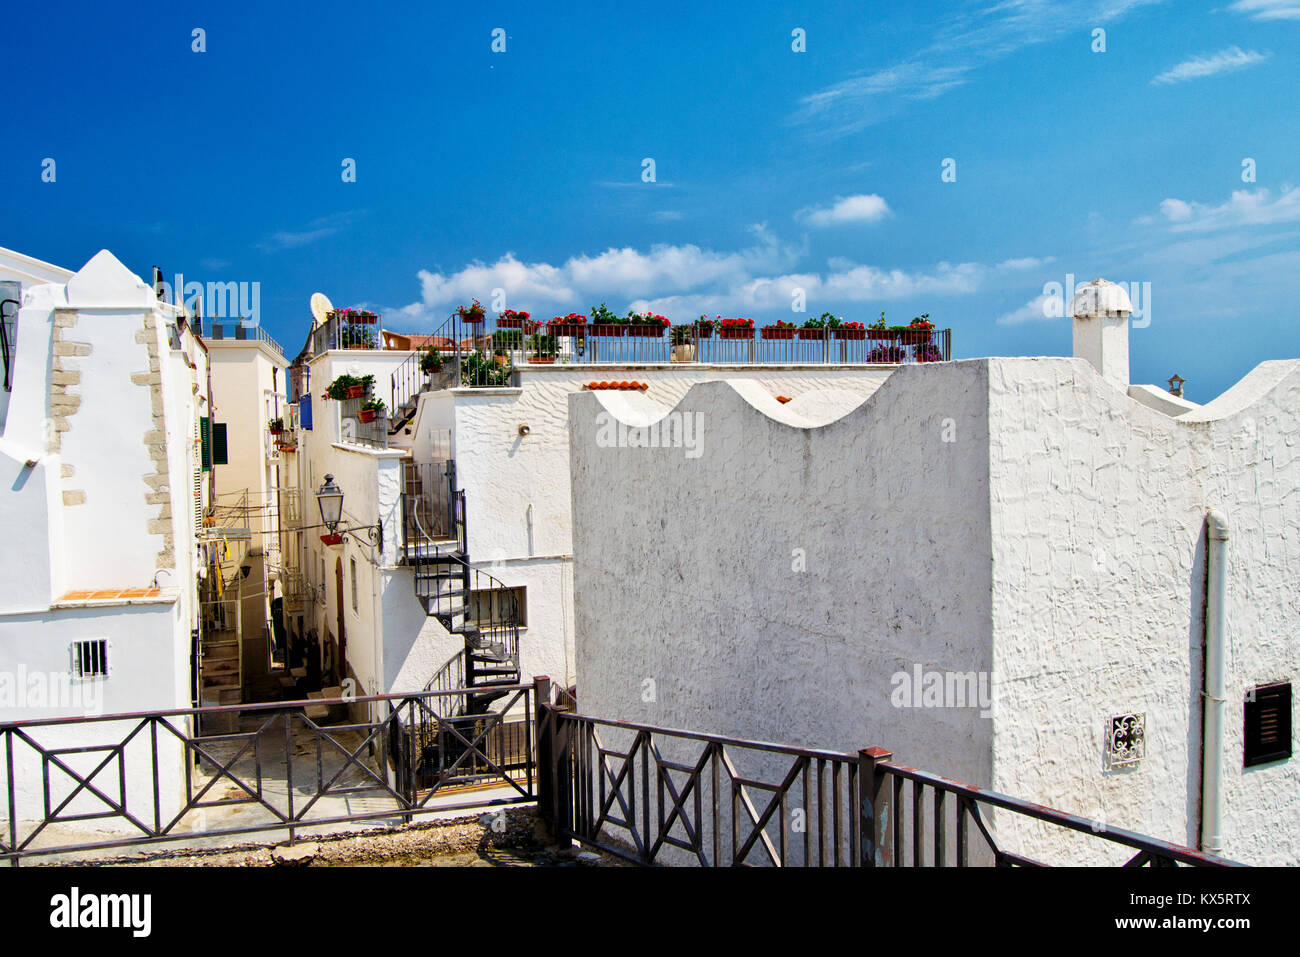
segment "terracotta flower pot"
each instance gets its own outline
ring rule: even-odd
[[[866,330],[871,340],[888,341],[893,341],[897,339],[899,335],[898,331],[885,329],[871,328]]]
[[[718,330],[719,339],[749,340],[754,338],[754,330],[751,328],[723,328]]]
[[[586,325],[578,323],[555,323],[548,326],[548,330],[549,334],[557,336],[581,336],[585,334]]]
[[[589,334],[593,336],[612,337],[620,337],[624,336],[625,332],[629,327],[622,324],[593,324],[588,326]]]
[[[370,423],[374,421],[376,417],[376,410],[372,409],[363,409],[359,411],[359,420],[366,423]]]
[[[825,338],[826,330],[823,328],[800,328],[798,331],[799,338],[803,340],[809,340],[820,341]]]
[[[347,398],[359,398],[364,397],[366,388],[364,385],[354,385],[347,388]]]
[[[528,359],[530,364],[554,364],[556,360],[554,356],[533,356]]]
[[[795,334],[796,330],[792,328],[764,327],[760,330],[762,339],[767,340],[786,340],[793,339]]]
[[[636,337],[657,338],[662,337],[665,326],[660,325],[640,324],[631,324],[626,327],[628,337]]]
[[[862,340],[866,338],[866,329],[854,329],[838,328],[832,330],[834,338],[841,340]]]

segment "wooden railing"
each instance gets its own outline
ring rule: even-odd
[[[1194,850],[893,763],[889,752],[875,747],[851,754],[787,746],[597,718],[545,703],[550,695],[538,692],[539,802],[556,835],[641,864],[697,864],[703,866],[1046,866],[1000,845],[988,819],[992,810],[1041,823],[1061,836],[1067,832],[1122,850],[1124,866],[1229,866],[1231,862]]]

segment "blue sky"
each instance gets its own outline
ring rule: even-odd
[[[644,9],[605,4],[374,7],[332,1],[285,9],[188,4],[132,4],[131,12],[57,2],[10,11],[4,36],[6,149],[0,152],[0,244],[74,269],[105,247],[146,278],[152,263],[189,281],[260,282],[262,324],[293,353],[306,337],[310,293],[383,311],[387,328],[431,332],[457,304],[504,287],[508,305],[548,317],[607,301],[616,310],[647,306],[684,322],[701,313],[791,319],[792,290],[805,289],[808,312],[903,321],[922,311],[953,331],[956,356],[1070,353],[1069,319],[1043,317],[1044,284],[1096,278],[1151,284],[1149,324],[1132,332],[1133,379],[1148,383],[1183,374],[1191,399],[1208,401],[1264,359],[1299,356],[1292,295],[1300,282],[1299,0],[1004,0],[999,3],[660,3]],[[192,29],[206,30],[206,53],[192,52]],[[56,160],[56,182],[41,182],[43,159]],[[956,182],[941,181],[944,159],[956,160]],[[356,182],[342,181],[343,159],[356,160]],[[496,27],[506,30],[505,53],[490,49]],[[806,52],[792,51],[794,29],[806,31]],[[656,182],[642,182],[644,159],[654,159]],[[1105,29],[1105,52],[1093,52],[1095,29]],[[1244,160],[1254,160],[1255,182],[1243,181]]]

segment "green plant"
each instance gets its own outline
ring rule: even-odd
[[[341,400],[347,398],[348,389],[354,386],[363,384],[361,380],[347,374],[342,374],[330,383],[326,390],[326,394],[330,399]]]
[[[879,319],[871,323],[868,328],[874,330],[886,330],[887,328],[885,318],[885,312],[881,311]]]
[[[558,351],[558,347],[556,337],[552,335],[538,333],[528,337],[528,350],[535,355],[543,357],[554,357]]]
[[[500,367],[488,359],[482,351],[475,351],[467,356],[461,363],[461,380],[463,385],[482,387],[504,386],[508,383],[512,370],[509,366]]]
[[[366,411],[373,411],[380,414],[385,408],[385,404],[381,399],[373,398],[361,404],[361,410]]]
[[[673,346],[687,345],[693,343],[693,335],[694,331],[692,325],[677,325],[670,328],[670,341]]]
[[[624,325],[629,323],[629,317],[622,317],[617,315],[602,302],[599,307],[591,307],[589,319],[589,324],[596,325]]]
[[[493,332],[491,339],[494,355],[507,355],[509,350],[517,350],[521,348],[523,340],[523,332],[519,329],[507,328]]]
[[[358,382],[365,387],[367,394],[373,389],[375,378],[373,374],[368,374],[361,377]]]
[[[376,334],[375,330],[364,324],[349,323],[341,327],[340,334],[340,345],[345,348],[375,348]]]
[[[817,329],[825,328],[832,329],[840,327],[840,320],[832,314],[828,312],[824,312],[820,317],[807,319],[803,324],[802,328]]]
[[[277,417],[269,420],[268,427],[270,432],[275,433],[279,433],[284,431],[284,426],[282,418]]]

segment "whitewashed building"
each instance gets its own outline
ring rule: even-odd
[[[188,327],[183,309],[158,299],[154,290],[103,250],[73,275],[19,261],[20,269],[0,268],[0,279],[21,283],[18,312],[6,311],[5,387],[0,400],[0,522],[7,544],[0,552],[0,721],[190,707],[195,697],[192,667],[200,620],[196,583],[203,570],[197,545],[209,496],[201,466],[200,420],[208,414],[207,352]],[[28,750],[19,755],[20,802],[38,798],[42,776],[39,759]],[[65,728],[62,741],[86,745],[121,732],[99,725]],[[161,768],[181,787],[180,751],[173,741],[160,745]],[[65,757],[78,768],[105,755],[84,754]],[[51,786],[56,796],[72,784],[57,772]],[[178,794],[164,789],[164,806]],[[97,787],[116,787],[101,776]],[[136,777],[147,790],[148,773]]]
[[[705,382],[661,405],[650,395],[591,393],[571,397],[574,587],[579,696],[584,714],[848,752],[881,745],[900,762],[1013,796],[1253,864],[1300,864],[1300,767],[1295,760],[1291,689],[1299,668],[1300,361],[1266,362],[1215,401],[1199,406],[1128,381],[1127,296],[1099,282],[1075,308],[1075,358],[989,358],[897,368],[870,397],[810,392],[782,406],[755,382]],[[1005,820],[999,843],[1040,859],[1113,864],[1125,849]],[[636,428],[656,424],[663,436],[674,419],[698,436],[693,456],[672,440],[649,443]]]
[[[304,524],[319,523],[314,494],[329,474],[344,492],[345,526],[383,525],[382,548],[359,536],[326,545],[319,530],[302,536],[303,566],[313,600],[303,622],[328,648],[343,645],[347,671],[336,671],[337,680],[353,679],[358,695],[454,686],[468,679],[465,641],[454,629],[467,622],[484,630],[484,643],[508,646],[508,663],[484,654],[478,678],[496,680],[545,674],[568,686],[575,681],[572,522],[590,502],[570,499],[569,397],[597,382],[636,382],[646,394],[670,407],[696,383],[742,376],[758,381],[770,395],[792,398],[829,389],[864,398],[885,382],[896,365],[815,361],[789,347],[785,353],[730,350],[713,361],[669,362],[668,342],[604,344],[608,358],[575,352],[570,340],[555,363],[538,363],[516,350],[512,370],[498,381],[472,381],[452,363],[429,375],[418,371],[419,353],[411,350],[341,348],[336,329],[321,327],[306,360],[310,412],[301,413],[300,461]],[[374,392],[389,405],[389,423],[368,426],[355,420],[360,400],[326,401],[324,391],[340,375],[375,375]],[[461,327],[427,341],[458,345],[462,359],[483,333]],[[377,342],[410,340],[382,329]],[[429,588],[466,595],[441,601]],[[515,613],[512,627],[503,621],[505,604]],[[459,615],[461,599],[471,606],[467,617]],[[469,568],[448,565],[452,554]],[[430,551],[445,561],[428,563]]]

